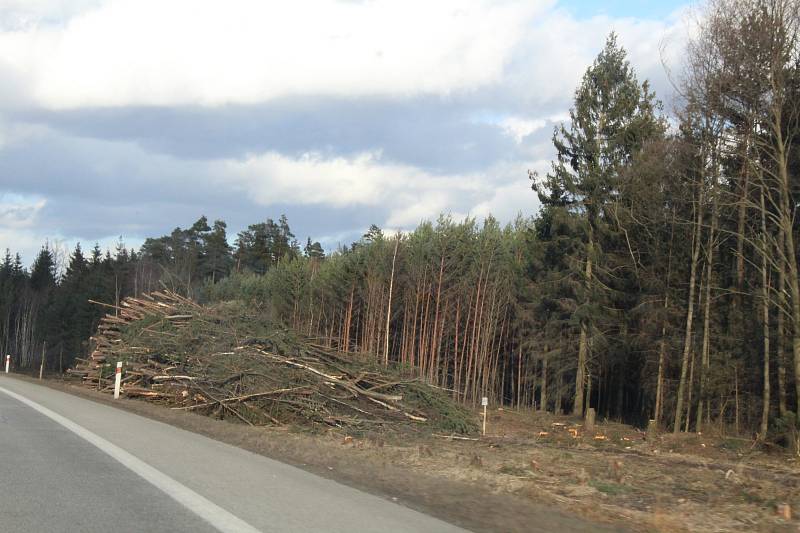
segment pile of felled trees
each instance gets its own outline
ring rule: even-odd
[[[68,371],[86,386],[108,392],[113,391],[115,366],[118,361],[123,361],[122,395],[162,403],[174,409],[200,412],[218,418],[230,418],[252,425],[298,424],[331,426],[361,430],[398,425],[428,426],[455,432],[469,432],[475,428],[472,415],[453,403],[440,391],[413,378],[371,363],[369,357],[341,353],[318,344],[264,318],[263,314],[235,302],[208,306],[202,306],[173,292],[161,291],[123,300],[102,319],[95,335],[91,337],[92,355]]]

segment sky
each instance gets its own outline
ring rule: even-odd
[[[677,71],[690,27],[686,1],[581,0],[307,0],[289,3],[247,0],[0,0],[0,248],[20,252],[28,265],[45,241],[64,251],[76,245],[112,247],[121,237],[128,247],[138,247],[146,237],[167,234],[176,226],[188,227],[202,215],[227,221],[231,239],[247,225],[286,214],[298,240],[320,240],[327,250],[357,240],[373,222],[388,231],[405,231],[444,212],[456,218],[494,216],[503,222],[534,214],[539,206],[527,178],[528,169],[546,171],[554,154],[551,138],[554,126],[566,119],[575,88],[612,30],[617,32],[640,79],[649,79],[668,110],[673,96],[669,72]]]

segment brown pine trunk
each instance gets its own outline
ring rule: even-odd
[[[467,364],[467,345],[469,338],[469,330],[472,318],[472,314],[474,307],[472,301],[472,295],[471,293],[467,303],[468,313],[464,323],[461,337],[461,345],[459,351],[459,372],[457,375],[459,383],[459,390],[462,394],[462,400],[466,402],[466,396],[464,392],[466,388],[466,375],[465,368]]]
[[[401,346],[400,357],[400,361],[403,366],[407,363],[407,342],[408,334],[407,336],[408,328],[408,299],[406,296],[404,299],[403,314],[403,323],[401,331],[400,346]]]
[[[440,326],[439,322],[442,284],[444,268],[444,254],[442,254],[437,284],[437,288],[435,300],[435,306],[433,330],[431,341],[430,351],[432,360],[432,370],[430,379],[433,384],[437,383],[437,379],[439,362],[439,330]]]
[[[425,286],[425,302],[423,308],[423,313],[419,343],[420,375],[424,378],[428,375],[430,368],[430,355],[429,351],[430,341],[430,311],[431,293],[427,277],[427,271],[426,269],[424,288]]]
[[[453,383],[452,385],[454,398],[457,398],[458,392],[460,392],[460,374],[461,370],[460,359],[459,339],[460,325],[460,312],[461,300],[458,298],[456,305],[455,328],[453,347]]]
[[[354,294],[355,288],[355,283],[351,287],[350,296],[347,310],[346,315],[346,322],[344,335],[343,348],[345,352],[348,352],[350,347],[350,333],[352,321],[353,313]]]
[[[447,352],[445,349],[444,357],[442,357],[442,342],[444,335],[445,326],[447,323],[448,313],[450,309],[449,303],[449,299],[445,298],[445,302],[442,309],[440,319],[439,330],[437,335],[435,357],[435,363],[437,371],[435,383],[437,385],[443,384],[446,380],[448,363],[447,362]]]
[[[508,317],[506,313],[502,322],[497,340],[489,354],[487,378],[485,388],[488,393],[490,390],[494,397],[498,397],[498,372],[501,368],[500,359],[500,353],[507,333],[508,325]],[[503,392],[503,386],[501,385],[499,391],[499,397],[502,398]],[[505,367],[505,362],[502,366],[503,370]]]
[[[473,317],[471,336],[470,349],[468,355],[465,379],[465,401],[474,390],[474,379],[473,374],[475,370],[477,354],[479,343],[479,326],[481,322],[481,314],[485,297],[482,300],[483,267],[481,270],[476,290],[475,307]]]
[[[414,296],[414,310],[411,334],[409,341],[410,351],[409,363],[411,367],[415,367],[417,364],[417,360],[416,356],[417,352],[417,327],[419,318],[420,300],[420,294],[421,290],[419,281],[417,281]]]
[[[388,366],[389,358],[389,347],[390,325],[394,279],[395,268],[398,249],[400,242],[400,234],[398,233],[394,250],[390,278],[388,300],[386,316],[385,338],[384,347],[384,366]]]

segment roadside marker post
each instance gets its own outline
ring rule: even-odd
[[[44,366],[45,368],[46,350],[46,340],[43,345],[41,361],[39,373],[39,380],[42,380],[43,376]]]
[[[11,356],[10,355],[6,355],[5,362],[5,373],[7,374],[9,373]]]
[[[120,393],[121,381],[122,363],[120,360],[116,365],[115,375],[114,398],[118,400]]]
[[[487,410],[488,402],[488,397],[482,397],[481,405],[483,406],[483,424],[482,433],[485,437],[486,433]]]

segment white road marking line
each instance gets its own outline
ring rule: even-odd
[[[107,440],[47,408],[23,396],[1,387],[0,391],[28,406],[79,436],[116,460],[124,466],[147,481],[223,533],[259,533],[259,530],[197,493]]]

